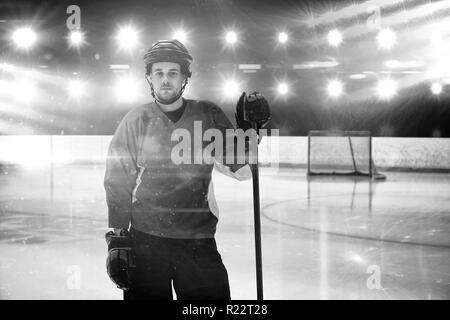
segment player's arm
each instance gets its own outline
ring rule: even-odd
[[[246,161],[248,158],[248,149],[249,151],[248,141],[245,141],[242,135],[237,135],[235,131],[235,127],[224,113],[219,107],[214,107],[214,116],[215,128],[219,130],[222,134],[223,139],[222,144],[223,152],[215,155],[215,168],[222,173],[238,180],[247,180],[251,178],[251,171]],[[241,139],[241,141],[237,140]]]
[[[131,208],[132,190],[135,184],[137,173],[136,157],[137,153],[137,143],[136,134],[134,128],[124,119],[119,125],[111,141],[108,151],[104,181],[104,186],[106,193],[106,200],[108,208],[108,224],[109,228],[113,228],[116,234],[120,234],[120,229],[128,229],[131,216]]]
[[[237,103],[235,116],[238,129],[234,131],[234,127],[219,107],[216,110],[215,122],[217,127],[222,133],[225,138],[223,142],[224,150],[222,159],[218,159],[218,164],[216,167],[221,172],[225,174],[241,180],[249,179],[251,176],[251,171],[247,164],[253,164],[257,161],[256,157],[256,150],[261,138],[256,130],[252,129],[252,124],[247,119],[254,119],[258,124],[258,128],[264,128],[269,123],[270,115],[270,109],[267,100],[259,93],[255,92],[248,96],[243,92]]]

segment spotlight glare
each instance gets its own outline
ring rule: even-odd
[[[335,30],[332,30],[328,33],[327,38],[330,45],[335,47],[339,46],[342,42],[342,34],[337,29],[333,29]]]
[[[340,96],[343,92],[343,85],[341,81],[337,80],[333,80],[329,82],[327,86],[327,91],[330,97],[336,98]]]
[[[439,95],[442,91],[442,86],[441,84],[436,82],[437,83],[433,83],[431,87],[431,92],[436,95]]]
[[[278,37],[279,42],[282,43],[286,43],[288,39],[288,36],[286,32],[281,32]]]
[[[75,46],[80,46],[84,41],[84,37],[81,31],[77,30],[73,31],[72,31],[69,36],[70,43]]]
[[[233,44],[237,42],[237,34],[233,31],[229,31],[228,33],[227,31],[226,38],[225,36],[227,42],[230,44]]]
[[[67,88],[68,93],[70,97],[75,98],[79,98],[85,94],[85,85],[82,81],[78,80],[74,80],[70,82]]]
[[[137,45],[138,41],[138,34],[136,30],[132,27],[130,26],[127,26],[120,28],[116,38],[120,47],[126,49],[131,49]]]
[[[383,29],[378,33],[377,38],[377,40],[380,47],[385,49],[389,49],[395,45],[397,40],[396,39],[396,34],[390,29]]]
[[[229,80],[225,82],[223,86],[223,90],[226,97],[231,98],[233,98],[239,95],[240,90],[240,86],[238,82],[234,80]]]
[[[123,77],[125,78],[120,78],[117,82],[115,87],[116,95],[117,98],[119,102],[132,102],[137,98],[138,94],[138,86],[139,88],[137,81],[130,77]]]
[[[183,43],[186,42],[187,38],[186,32],[185,32],[182,30],[179,30],[175,31],[172,37],[177,40]]]
[[[12,38],[13,40],[19,48],[26,49],[30,48],[36,41],[37,40],[37,36],[36,34],[31,28],[27,27],[23,27],[18,29],[13,33]]]
[[[277,89],[279,94],[284,95],[288,93],[289,89],[287,84],[285,83],[281,83],[279,84]]]
[[[397,91],[397,83],[391,79],[383,79],[378,82],[376,89],[378,96],[382,99],[387,100],[391,98],[396,95]]]

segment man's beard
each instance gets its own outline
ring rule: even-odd
[[[178,100],[181,95],[181,90],[177,91],[171,91],[173,92],[166,98],[162,97],[161,95],[156,92],[155,93],[158,99],[158,103],[159,102],[163,104],[170,104]],[[169,88],[171,89],[173,90],[173,88]],[[160,90],[163,91],[164,89]]]

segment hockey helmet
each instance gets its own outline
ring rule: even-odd
[[[191,77],[191,73],[190,66],[193,60],[187,49],[180,41],[176,40],[160,40],[155,43],[151,47],[144,56],[144,60],[146,69],[146,75],[149,75],[151,72],[152,65],[157,62],[172,62],[180,64],[181,72],[183,74],[187,77]]]

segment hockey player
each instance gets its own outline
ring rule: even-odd
[[[128,234],[133,243],[133,270],[132,279],[127,279],[119,285],[124,291],[124,299],[172,299],[172,284],[178,299],[230,299],[230,291],[227,271],[216,246],[215,235],[219,214],[215,199],[211,175],[214,165],[219,171],[238,179],[251,179],[251,172],[248,164],[225,162],[226,149],[221,155],[217,154],[214,163],[201,162],[191,159],[190,163],[176,163],[173,159],[175,146],[179,143],[176,132],[190,133],[194,141],[195,127],[201,125],[202,132],[214,128],[226,137],[226,130],[235,128],[221,109],[212,102],[183,99],[182,95],[190,77],[192,58],[184,45],[176,40],[163,40],[154,44],[144,56],[146,68],[145,75],[155,101],[131,110],[122,120],[113,137],[109,148],[104,183],[108,208],[109,227],[114,229],[114,235]],[[238,126],[245,130],[251,125],[243,119],[242,95],[235,114]],[[202,141],[202,148],[211,143]]]

